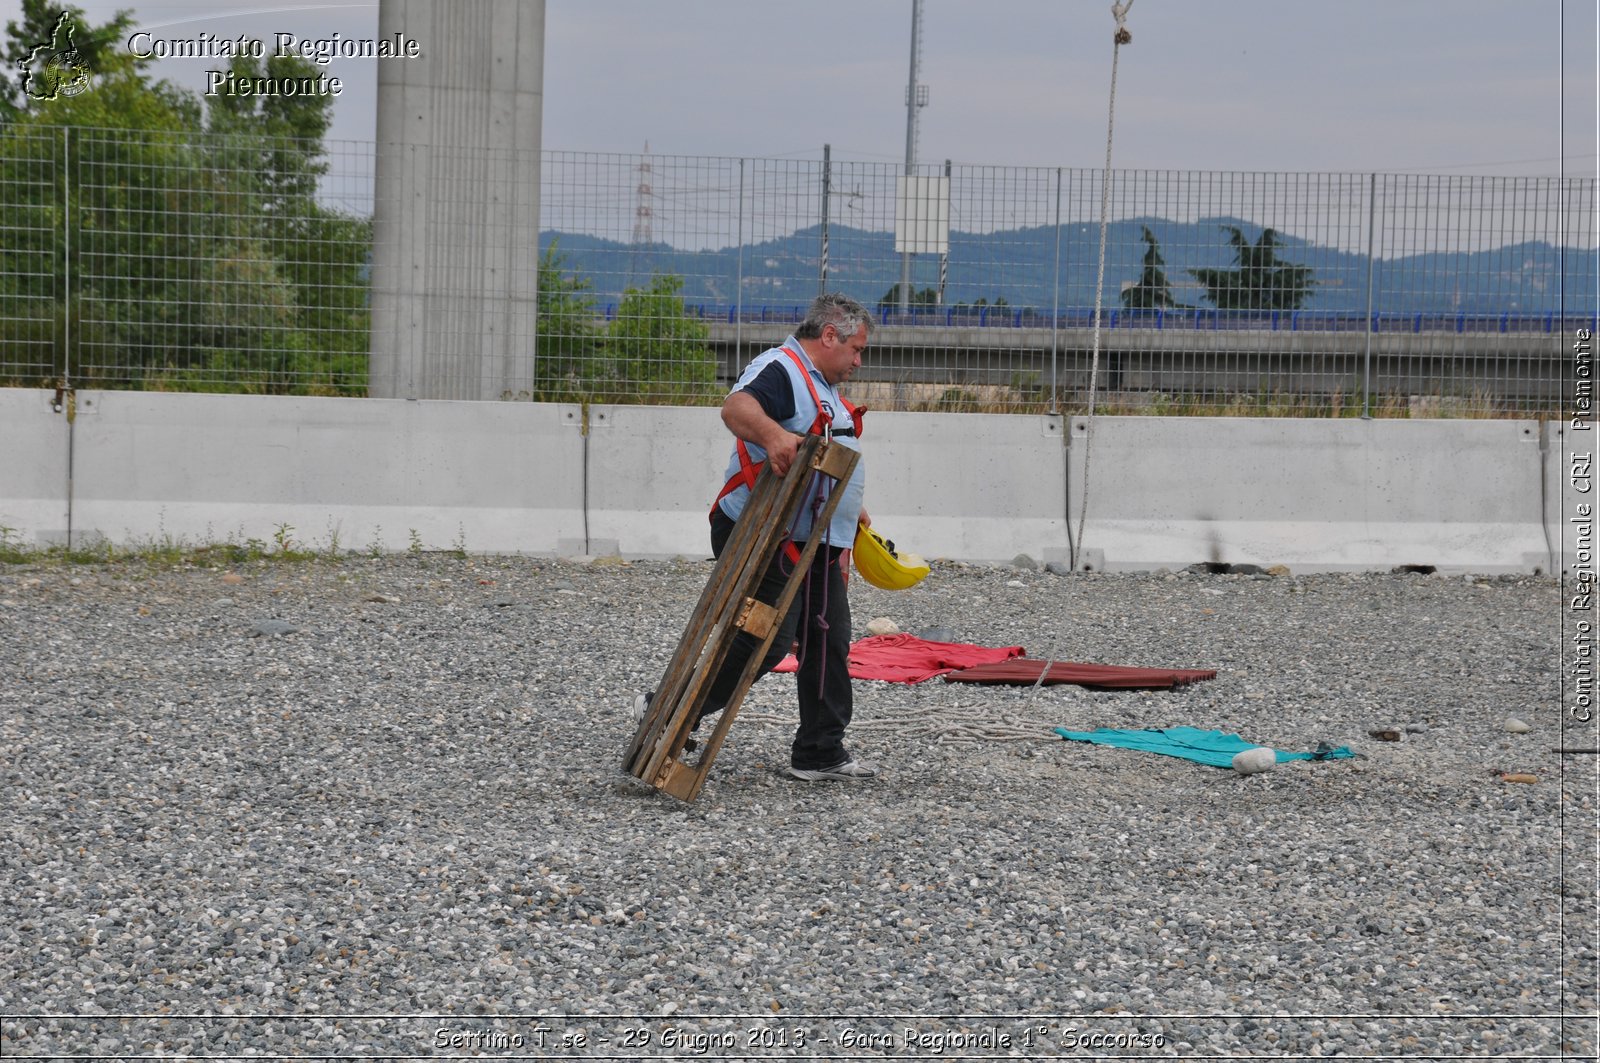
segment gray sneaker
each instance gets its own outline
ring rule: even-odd
[[[859,781],[875,778],[878,772],[876,767],[858,760],[852,759],[825,769],[800,769],[791,766],[788,770],[790,775],[798,779],[809,781],[837,780],[844,781]]]

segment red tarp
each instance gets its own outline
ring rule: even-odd
[[[849,653],[849,673],[852,678],[908,683],[915,683],[975,665],[990,665],[1024,655],[1023,647],[984,647],[970,644],[927,641],[908,634],[868,636],[853,643]],[[793,672],[798,669],[795,657],[789,654],[774,670],[780,672]]]
[[[1099,689],[1166,689],[1215,678],[1215,670],[1144,668],[1062,662],[1050,662],[1042,684],[1068,683]],[[946,681],[997,684],[1030,685],[1038,682],[1046,662],[1020,659],[974,666],[944,675]]]
[[[947,682],[1029,685],[1036,683],[1047,662],[1025,659],[1023,646],[985,647],[971,644],[928,641],[906,634],[867,637],[852,644],[849,655],[849,674],[855,679],[917,683],[943,674]],[[1060,662],[1050,662],[1043,684],[1069,683],[1099,689],[1168,689],[1215,677],[1215,670],[1145,668]],[[779,672],[796,672],[796,658],[790,654],[774,669]]]

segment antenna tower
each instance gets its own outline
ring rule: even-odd
[[[653,193],[651,182],[652,178],[652,167],[649,156],[649,146],[646,140],[643,157],[636,167],[637,175],[635,218],[632,235],[632,244],[637,245],[645,245],[653,242],[652,224],[652,208],[650,203]]]

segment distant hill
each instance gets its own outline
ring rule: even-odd
[[[820,229],[816,226],[740,248],[688,251],[660,243],[635,246],[579,233],[542,232],[541,250],[555,240],[568,272],[587,276],[600,303],[616,303],[625,287],[645,283],[654,271],[682,276],[686,301],[721,308],[733,305],[742,284],[745,308],[802,304],[819,291]],[[1378,260],[1373,286],[1374,310],[1386,313],[1544,313],[1559,309],[1564,250],[1541,241],[1476,252],[1426,253]],[[1056,228],[1047,226],[983,233],[951,232],[945,305],[1004,299],[1013,306],[1052,307],[1057,269]],[[1119,291],[1139,278],[1146,248],[1140,234],[1146,225],[1157,238],[1175,298],[1188,305],[1211,306],[1188,270],[1206,267],[1230,268],[1235,260],[1223,227],[1237,226],[1254,242],[1261,227],[1227,217],[1189,223],[1143,218],[1116,222],[1108,227],[1104,298],[1107,307],[1120,306]],[[893,234],[835,226],[829,232],[829,286],[875,306],[900,279],[901,259],[893,250]],[[1318,245],[1280,233],[1279,258],[1311,267],[1318,282],[1305,309],[1360,313],[1367,305],[1367,256]],[[1096,224],[1072,224],[1061,228],[1059,271],[1062,309],[1094,305],[1099,236]],[[1593,253],[1565,249],[1566,311],[1592,314],[1596,309],[1596,262]],[[914,261],[912,288],[938,287],[938,256],[920,255]]]

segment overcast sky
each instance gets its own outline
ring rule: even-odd
[[[1113,162],[1118,168],[1550,175],[1596,174],[1596,0],[1138,0],[1127,15],[1134,42],[1121,49]],[[837,159],[894,162],[904,159],[912,0],[547,0],[543,132],[546,149],[656,154],[818,158],[826,142]],[[1114,23],[1108,0],[924,0],[921,79],[930,97],[920,115],[918,161],[1007,166],[1100,167],[1104,158]],[[93,23],[131,6],[139,24],[163,37],[291,33],[305,37],[375,37],[378,3],[219,4],[212,0],[80,2]],[[375,62],[337,59],[328,69],[344,81],[331,137],[367,141],[374,136]],[[158,73],[198,93],[212,60],[162,63]],[[19,17],[20,0],[0,0],[0,23]]]

